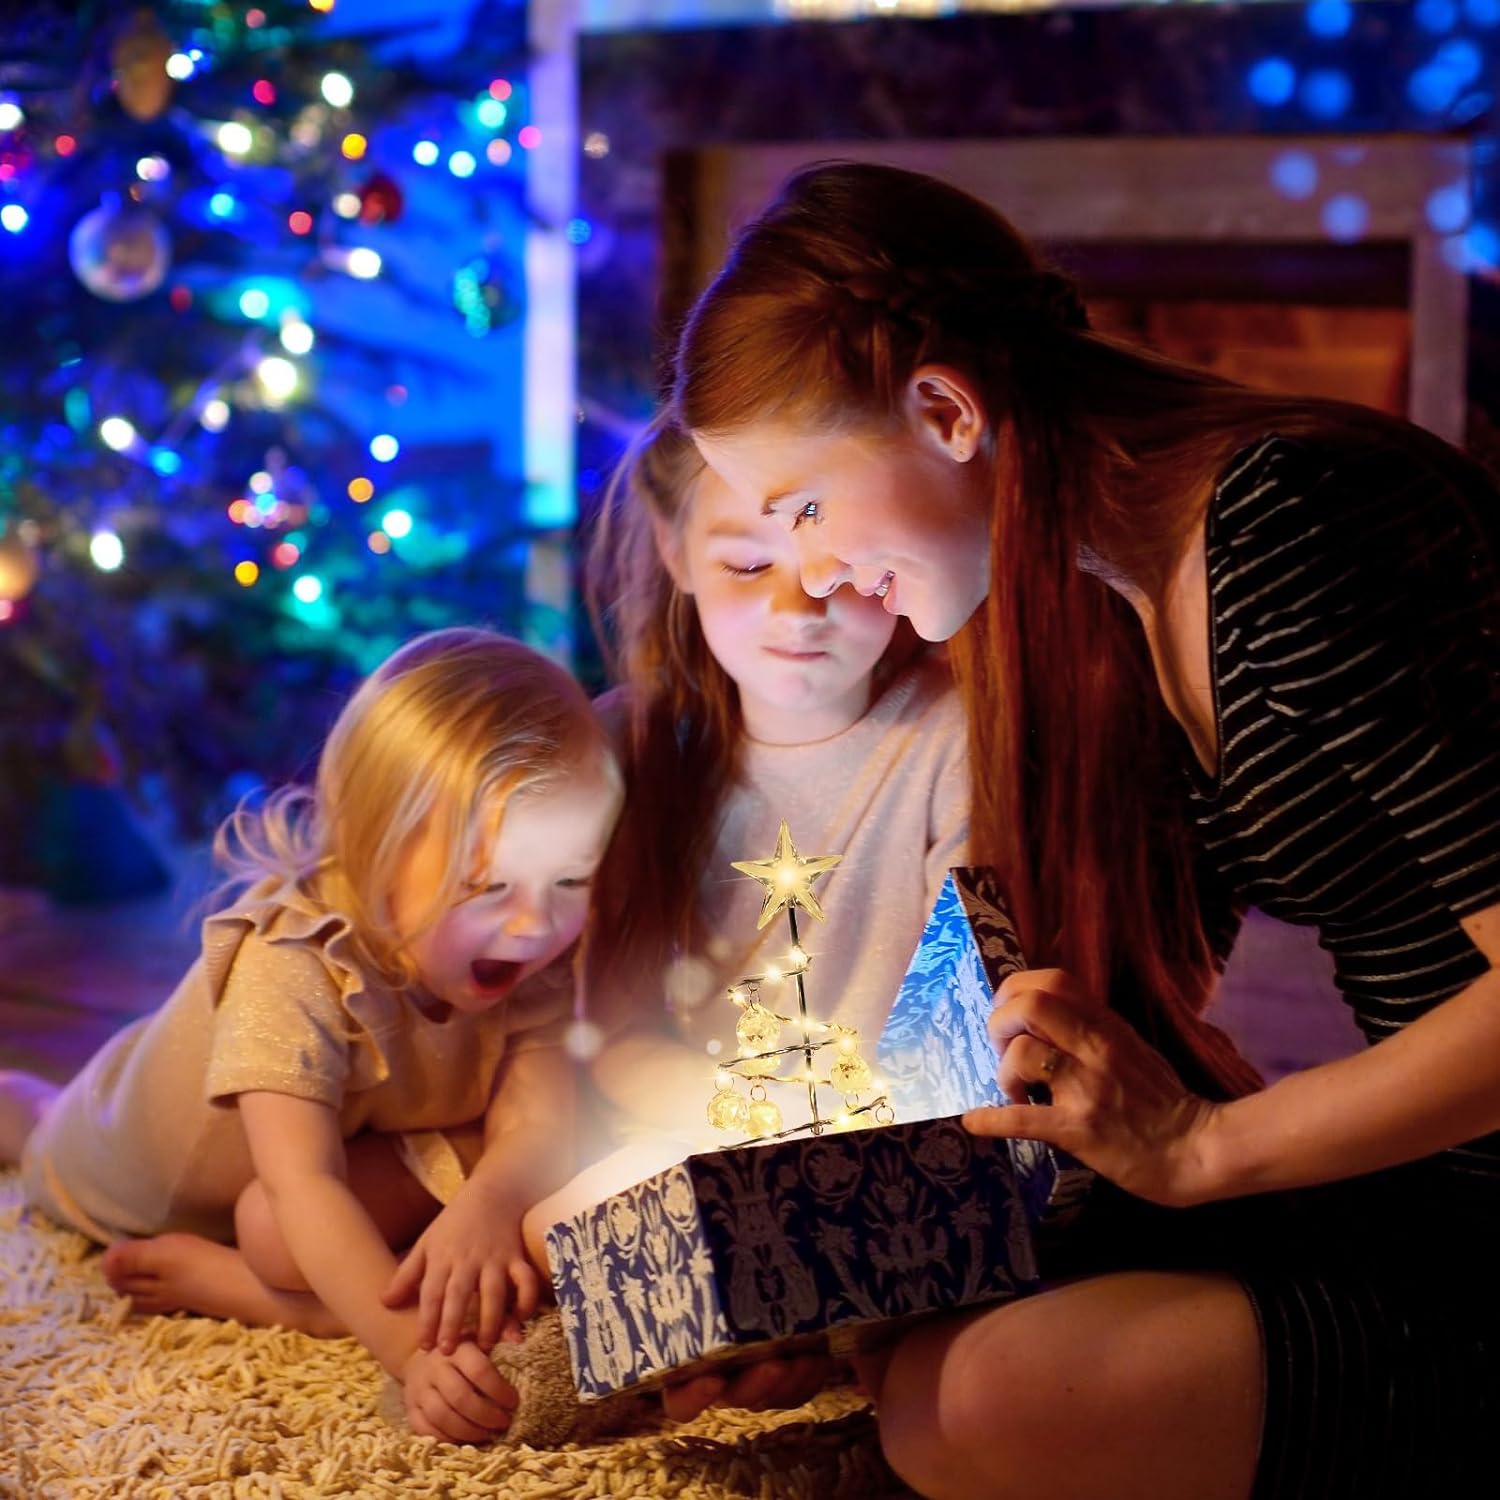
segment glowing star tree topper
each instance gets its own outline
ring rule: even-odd
[[[785,820],[781,821],[775,853],[767,860],[730,862],[734,868],[766,885],[766,897],[756,928],[762,931],[779,910],[786,909],[792,945],[785,964],[768,966],[763,973],[745,977],[727,991],[729,1000],[741,1010],[736,1029],[739,1056],[717,1069],[714,1094],[707,1108],[709,1121],[717,1130],[746,1131],[753,1140],[777,1139],[806,1130],[816,1135],[858,1123],[890,1123],[895,1117],[883,1093],[865,1103],[859,1096],[880,1086],[859,1051],[858,1035],[852,1028],[816,1021],[807,1012],[804,977],[812,961],[800,944],[796,916],[799,905],[821,922],[825,913],[811,889],[812,882],[841,862],[841,854],[805,858],[798,853]],[[810,1118],[799,1125],[785,1128],[780,1106],[767,1096],[767,1084],[806,1086]],[[766,989],[794,982],[798,1004],[796,1017],[783,1015],[763,1001]],[[842,1108],[831,1116],[820,1112],[818,1088],[830,1087],[842,1097]],[[819,1076],[814,1054],[832,1046],[835,1054],[825,1076]],[[798,1028],[802,1039],[779,1046],[784,1025]],[[802,1067],[786,1075],[780,1070],[788,1058],[801,1059]],[[748,1084],[748,1093],[740,1093],[740,1082]]]

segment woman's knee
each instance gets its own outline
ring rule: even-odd
[[[258,1180],[254,1180],[243,1189],[235,1205],[236,1245],[249,1267],[266,1285],[279,1290],[303,1291],[307,1289],[307,1283],[288,1248],[275,1217],[268,1195]]]
[[[1094,1500],[1101,1495],[1162,1500],[1226,1500],[1248,1494],[1259,1430],[1259,1341],[1254,1319],[1240,1290],[1225,1279],[1139,1274],[1069,1284],[962,1320],[915,1331],[899,1346],[887,1369],[878,1403],[883,1445],[892,1467],[918,1492],[935,1500],[1022,1496],[1035,1500]]]
[[[1019,1480],[1032,1470],[1027,1450],[1040,1441],[1047,1414],[1038,1410],[1024,1384],[1002,1369],[977,1371],[963,1337],[975,1318],[933,1325],[910,1334],[893,1350],[881,1374],[877,1407],[883,1451],[894,1472],[928,1500],[970,1500],[977,1495],[1004,1496],[1011,1493],[996,1466],[1002,1455]]]

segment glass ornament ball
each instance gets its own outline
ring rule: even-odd
[[[843,1094],[855,1094],[869,1087],[873,1076],[868,1063],[857,1054],[838,1058],[831,1066],[829,1072],[829,1084]]]
[[[777,1056],[763,1057],[741,1049],[736,1071],[743,1077],[754,1077],[761,1078],[770,1077],[778,1072],[781,1058]]]
[[[760,1050],[772,1048],[778,1043],[781,1032],[781,1022],[774,1014],[758,1005],[753,1005],[744,1009],[737,1021],[736,1034],[742,1048]]]
[[[779,1106],[771,1100],[763,1099],[751,1103],[748,1108],[747,1128],[752,1137],[761,1138],[775,1134],[782,1129],[782,1115]]]
[[[13,531],[0,536],[0,601],[15,602],[26,598],[36,583],[39,571],[39,563],[36,553]]]
[[[750,1102],[742,1095],[730,1088],[730,1090],[716,1092],[706,1108],[709,1122],[715,1129],[726,1131],[740,1131],[746,1128],[751,1108]]]
[[[131,302],[149,295],[161,285],[171,265],[171,245],[167,232],[152,210],[109,200],[82,217],[71,231],[68,246],[69,262],[79,280],[91,293],[105,301]]]

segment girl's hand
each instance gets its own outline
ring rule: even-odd
[[[1165,1060],[1121,1018],[1082,990],[1068,973],[1053,969],[1018,972],[1003,982],[988,1028],[1000,1059],[998,1079],[1007,1098],[1027,1099],[1028,1087],[1047,1086],[1053,1102],[982,1108],[966,1112],[963,1124],[975,1135],[1034,1138],[1062,1148],[1131,1194],[1168,1206],[1187,1206],[1215,1196],[1205,1150],[1221,1107],[1188,1091]]]
[[[495,1369],[486,1353],[471,1341],[464,1342],[451,1354],[420,1348],[407,1359],[401,1371],[405,1411],[414,1433],[455,1442],[486,1442],[495,1432],[506,1430],[519,1400],[514,1389]]]
[[[401,1262],[382,1296],[387,1307],[402,1306],[417,1292],[420,1316],[419,1333],[422,1348],[452,1354],[460,1345],[474,1299],[478,1300],[477,1343],[482,1352],[491,1349],[503,1334],[519,1340],[521,1324],[535,1314],[540,1296],[540,1278],[526,1255],[521,1234],[521,1209],[491,1195],[471,1181],[426,1229]]]

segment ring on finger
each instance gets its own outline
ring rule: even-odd
[[[1054,1047],[1049,1050],[1047,1055],[1039,1065],[1039,1070],[1045,1079],[1050,1081],[1063,1065],[1064,1055],[1058,1048]]]

